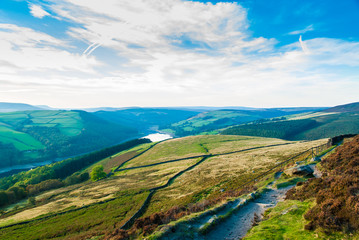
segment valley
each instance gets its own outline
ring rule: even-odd
[[[32,228],[49,224],[56,229],[58,236],[77,236],[79,229],[89,229],[80,232],[85,235],[91,232],[101,233],[108,232],[115,220],[117,228],[123,225],[135,211],[139,208],[153,188],[166,186],[155,191],[147,207],[143,213],[143,217],[149,217],[158,212],[165,212],[175,208],[189,207],[191,204],[208,206],[225,200],[228,193],[234,196],[240,193],[241,189],[237,189],[240,184],[262,173],[279,162],[284,160],[293,154],[301,152],[313,146],[325,143],[326,139],[310,142],[291,142],[275,139],[234,136],[198,136],[179,139],[167,140],[157,144],[149,150],[129,161],[121,167],[125,171],[116,171],[112,177],[96,182],[88,182],[51,191],[36,196],[36,206],[29,207],[25,202],[25,209],[19,212],[22,207],[16,209],[14,213],[10,212],[1,218],[1,226],[11,225],[17,222],[30,221],[29,223],[3,228],[1,238],[7,239],[23,229],[33,233]],[[106,220],[100,218],[94,229],[90,226],[86,219],[92,210],[105,207],[110,209],[116,205],[120,215],[115,218],[107,216]],[[44,228],[40,231],[43,238],[50,238],[52,233]],[[130,205],[120,203],[130,195],[133,200]],[[75,228],[73,220],[68,222],[70,216],[75,219],[84,219],[77,222]],[[181,161],[164,163],[168,160],[182,159]],[[160,163],[159,165],[140,167],[146,165]],[[120,214],[125,208],[128,214]],[[33,217],[40,219],[32,222]],[[127,169],[131,167],[139,167],[134,169]],[[104,217],[108,214],[103,212]],[[168,181],[175,176],[171,182]],[[179,175],[182,171],[188,169]],[[59,215],[56,212],[63,213]]]
[[[309,178],[297,178],[279,177],[278,172],[301,163],[309,163],[311,159],[333,149],[341,138],[329,141],[328,137],[357,132],[359,128],[355,105],[312,112],[307,109],[267,110],[216,110],[198,113],[187,109],[149,109],[140,114],[141,108],[91,113],[78,111],[50,110],[0,113],[2,143],[17,149],[23,158],[17,158],[28,165],[42,158],[24,158],[25,154],[44,154],[55,148],[59,157],[59,148],[68,153],[72,143],[78,152],[82,149],[74,139],[78,139],[88,149],[101,146],[102,139],[107,139],[106,148],[76,156],[7,177],[0,178],[0,203],[1,207],[0,226],[0,239],[190,239],[215,239],[221,231],[225,231],[221,226],[241,217],[247,203],[249,207],[256,198],[264,197],[270,186],[276,195],[276,186],[292,186]],[[200,133],[178,138],[178,127],[192,126],[191,133]],[[98,180],[91,180],[93,170],[100,165],[104,175]],[[128,126],[117,124],[117,119],[126,119]],[[147,139],[135,139],[138,134],[146,135]],[[157,124],[157,119],[166,118]],[[244,121],[239,126],[237,121]],[[186,119],[175,123],[181,118]],[[232,121],[220,120],[227,118]],[[231,207],[235,202],[237,207]],[[247,219],[246,224],[251,227]]]

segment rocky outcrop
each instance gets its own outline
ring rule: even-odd
[[[300,165],[288,169],[283,172],[286,174],[292,176],[309,176],[313,174],[314,170],[308,165]]]

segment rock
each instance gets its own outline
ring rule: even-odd
[[[311,161],[312,162],[317,161],[321,161],[321,158],[318,156],[316,156],[312,158]]]
[[[291,168],[290,168],[284,171],[287,175],[294,176],[292,175],[303,176],[307,176],[312,175],[314,171],[310,166],[306,165],[302,165],[298,166],[295,167]]]

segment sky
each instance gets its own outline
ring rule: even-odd
[[[0,102],[18,102],[62,108],[93,107],[114,107],[215,106],[280,107],[317,106],[332,106],[359,101],[359,0],[290,0],[193,1],[175,0],[0,0]]]

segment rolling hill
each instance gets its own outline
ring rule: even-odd
[[[61,158],[78,154],[102,148],[136,136],[139,132],[135,129],[108,122],[84,111],[69,111],[59,110],[57,111],[22,111],[6,113],[0,113],[0,167],[8,166],[51,159]]]
[[[162,129],[163,131],[171,133],[177,136],[184,136],[193,135],[218,129],[247,122],[251,122],[257,120],[268,118],[282,117],[288,115],[322,110],[324,108],[274,108],[272,109],[260,109],[244,110],[226,109],[203,112],[197,115],[182,121],[175,123],[171,124],[167,129]]]
[[[117,167],[110,170],[113,174],[105,179],[94,182],[90,180],[80,183],[50,190],[34,195],[31,204],[26,201],[20,202],[6,208],[0,220],[0,239],[7,239],[46,239],[143,239],[145,235],[160,229],[163,225],[175,220],[188,216],[195,217],[202,212],[236,198],[270,182],[273,176],[271,175],[258,182],[254,181],[244,186],[251,178],[261,176],[278,163],[310,148],[327,142],[327,139],[310,142],[292,142],[276,139],[241,136],[220,136],[194,136],[169,140],[155,144],[140,146],[118,153],[100,162],[117,162]],[[4,194],[9,194],[13,191],[11,187]],[[28,185],[27,188],[34,189],[36,185]],[[137,220],[131,223],[134,215]],[[92,171],[87,168],[83,171]]]
[[[347,104],[343,105],[339,105],[322,111],[325,112],[338,112],[342,113],[347,112],[359,112],[359,102],[356,102],[354,103]]]
[[[195,115],[199,113],[199,111],[193,110],[182,110],[167,108],[131,108],[117,111],[99,111],[94,113],[94,115],[103,119],[107,121],[135,128],[141,131],[146,132],[164,128],[168,126],[173,123],[186,119]]]
[[[43,108],[36,106],[31,105],[22,103],[16,103],[0,102],[0,112],[12,112],[17,111],[34,110],[43,110]]]
[[[310,140],[336,136],[344,134],[355,134],[359,133],[359,103],[352,103],[350,104],[338,106],[314,113],[300,114],[299,115],[287,116],[285,120],[274,121],[270,120],[259,123],[254,122],[231,127],[221,131],[221,134],[230,135],[247,135],[252,136],[275,137],[290,140]]]

